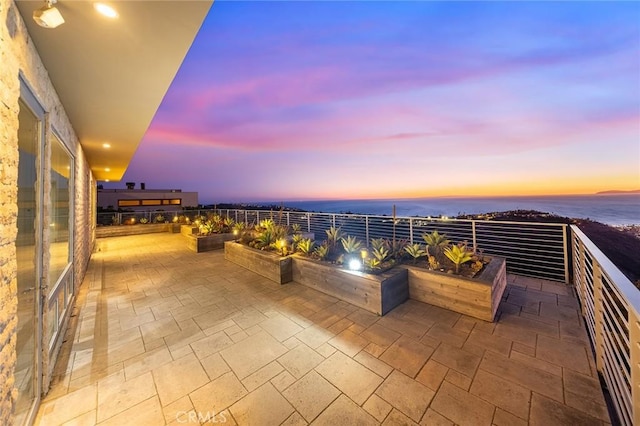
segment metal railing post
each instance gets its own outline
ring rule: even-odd
[[[369,234],[369,215],[365,216],[365,227],[366,245],[368,249],[369,247],[370,242],[369,244],[370,239]]]
[[[287,226],[290,226],[290,213],[288,210],[286,213]]]
[[[311,213],[308,213],[307,216],[307,232],[311,232]]]
[[[594,300],[594,310],[595,328],[594,345],[596,361],[596,367],[598,371],[602,372],[604,368],[604,350],[605,352],[603,333],[604,333],[603,326],[603,302],[602,275],[599,264],[592,259],[593,283],[594,292],[593,296]]]
[[[409,228],[410,244],[412,244],[414,243],[413,230],[413,222],[412,218],[409,218]]]
[[[569,270],[569,257],[567,237],[568,228],[565,224],[562,231],[563,243],[564,268],[565,270],[565,283],[570,283]]]
[[[332,214],[332,227],[336,228],[335,227],[335,221],[336,215],[334,214]]]
[[[477,247],[476,228],[476,221],[474,220],[473,219],[471,223],[472,227],[472,243],[473,251],[476,252],[477,252]]]

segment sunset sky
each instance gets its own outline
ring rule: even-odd
[[[200,193],[200,202],[262,201],[488,195],[580,194],[612,189],[629,190],[640,188],[640,2],[238,2],[216,1],[121,182],[106,185],[119,188],[127,181],[144,182],[148,188],[176,188]]]

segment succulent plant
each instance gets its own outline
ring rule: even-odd
[[[444,255],[455,264],[455,272],[459,274],[459,269],[462,264],[472,260],[473,256],[473,252],[466,247],[468,246],[464,243],[459,244],[444,248]]]
[[[418,259],[419,258],[427,255],[427,253],[422,247],[419,243],[412,243],[414,244],[409,244],[404,247],[405,252],[414,259],[414,264]]]
[[[452,242],[448,239],[447,239],[445,234],[439,234],[437,230],[436,230],[429,234],[423,234],[423,238],[427,245],[427,252],[432,255],[436,256],[442,253],[443,248],[448,246]]]
[[[323,245],[317,246],[313,252],[316,257],[321,260],[325,260],[328,257],[329,253],[329,249],[328,245],[324,244]]]
[[[362,244],[356,237],[352,236],[347,236],[340,239],[341,242],[345,252],[348,254],[352,254],[360,250],[362,246]]]
[[[309,256],[313,251],[315,245],[314,241],[308,238],[303,238],[297,243],[296,247],[296,251],[306,256]]]

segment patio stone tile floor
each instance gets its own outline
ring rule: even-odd
[[[48,395],[43,399],[35,424],[50,425],[165,425],[196,424],[285,425],[411,424],[432,425],[604,425],[610,422],[585,329],[572,286],[510,274],[497,323],[489,323],[423,303],[409,300],[382,318],[297,283],[277,285],[224,259],[223,251],[193,254],[179,234],[151,234],[99,239],[75,305]]]

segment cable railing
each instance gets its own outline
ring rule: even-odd
[[[626,425],[640,425],[640,292],[600,250],[575,226],[571,225],[574,278],[574,282],[589,335],[595,352],[596,366],[604,381],[621,424]]]
[[[326,235],[325,231],[332,227],[340,227],[343,233],[357,237],[368,245],[373,238],[405,240],[409,243],[424,243],[423,235],[436,231],[447,236],[453,243],[465,241],[476,250],[481,251],[485,254],[506,257],[508,271],[515,274],[565,282],[569,283],[569,257],[567,239],[567,225],[549,223],[496,221],[436,218],[428,217],[398,217],[369,215],[283,211],[224,209],[213,210],[191,210],[179,212],[166,212],[162,211],[113,213],[99,214],[99,224],[121,224],[138,222],[144,217],[150,223],[156,222],[158,216],[169,222],[187,218],[191,221],[209,214],[218,214],[244,223],[249,226],[254,225],[265,219],[272,219],[278,223],[290,226],[296,223],[305,231],[314,233],[317,240],[323,240]]]

